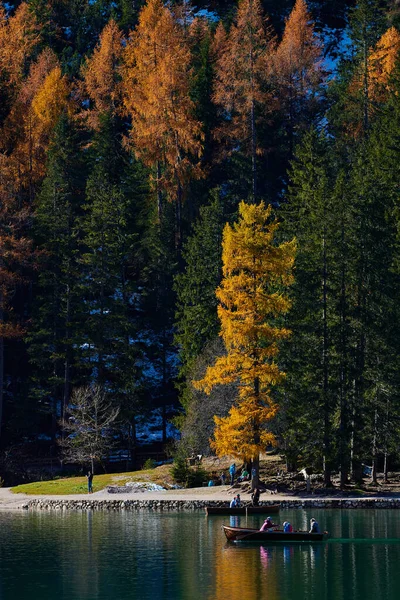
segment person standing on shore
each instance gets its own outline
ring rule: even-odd
[[[234,481],[236,470],[236,466],[234,462],[230,467],[229,470],[230,475],[231,479],[230,483],[231,487],[234,483]]]
[[[89,494],[93,492],[92,486],[93,484],[93,473],[90,471],[89,470],[87,476],[88,488],[88,492]]]
[[[252,505],[255,506],[259,506],[260,492],[260,490],[256,487],[251,495]]]

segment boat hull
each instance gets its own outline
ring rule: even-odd
[[[228,507],[205,507],[206,514],[209,515],[247,515],[256,515],[260,514],[260,515],[279,512],[280,507],[279,503],[274,505],[262,506],[255,507],[251,506],[247,507],[232,508]]]
[[[251,528],[241,528],[237,527],[223,526],[224,532],[228,541],[235,542],[278,542],[289,543],[298,542],[302,543],[307,542],[316,542],[325,541],[329,536],[328,532],[318,533],[309,533],[306,531],[296,531],[289,533],[284,533],[283,530],[275,530],[270,532],[262,531]]]

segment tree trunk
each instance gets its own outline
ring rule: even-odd
[[[341,327],[340,338],[341,352],[340,375],[340,428],[339,451],[340,477],[340,487],[343,488],[347,484],[349,473],[349,441],[348,439],[349,425],[348,388],[347,383],[347,344],[346,325],[347,321],[346,298],[346,269],[345,262],[342,262],[341,269],[341,280],[340,313]],[[346,249],[345,246],[345,229],[344,224],[342,221],[341,232],[341,250],[342,256],[345,256]]]
[[[252,190],[253,202],[256,203],[257,201],[257,176],[256,153],[256,133],[255,110],[255,103],[253,99],[251,110],[251,129],[252,151]]]
[[[374,417],[374,432],[373,436],[372,455],[372,481],[376,486],[377,482],[377,461],[378,463],[377,456],[377,429],[378,415],[377,410],[375,410]]]
[[[251,486],[252,490],[259,487],[260,480],[259,475],[259,454],[257,454],[252,460],[251,481]]]
[[[162,193],[160,184],[161,176],[161,162],[157,160],[156,167],[156,182],[157,202],[157,206],[159,224],[161,222],[162,214]]]
[[[259,452],[257,455],[252,458],[251,484],[253,490],[259,486],[259,480],[260,482],[259,473]],[[253,421],[254,443],[258,447],[260,443],[260,430],[259,423]],[[259,396],[259,380],[257,376],[254,380],[254,389],[256,398],[260,397]]]
[[[166,412],[166,408],[167,396],[166,392],[167,374],[167,366],[166,353],[167,343],[165,327],[164,326],[163,332],[162,355],[162,441],[165,446],[167,439],[167,433]]]
[[[1,439],[2,426],[3,410],[3,396],[4,374],[4,338],[0,336],[0,441]],[[2,320],[2,311],[0,311],[0,323]]]
[[[323,239],[323,280],[322,284],[323,290],[323,340],[322,357],[323,369],[324,423],[323,452],[324,452],[324,480],[325,486],[331,486],[331,442],[330,419],[330,409],[328,385],[328,336],[327,313],[327,267],[326,244],[326,233],[324,230]]]
[[[176,241],[176,247],[179,253],[182,247],[182,204],[183,194],[182,187],[179,181],[178,182],[177,196],[176,203],[176,233],[175,237]]]
[[[387,483],[388,479],[388,438],[389,416],[389,396],[388,396],[386,404],[385,427],[384,453],[384,482]]]
[[[66,318],[66,327],[65,331],[66,343],[65,351],[64,374],[63,404],[61,414],[61,418],[63,418],[67,407],[69,403],[70,393],[70,348],[69,344],[70,330],[69,326],[70,320],[70,288],[68,283],[67,288],[67,295]]]

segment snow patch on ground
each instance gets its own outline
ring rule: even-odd
[[[149,482],[136,482],[130,481],[125,484],[126,486],[127,487],[132,488],[133,493],[134,492],[135,492],[158,491],[160,492],[165,491],[167,490],[163,487],[157,484]]]

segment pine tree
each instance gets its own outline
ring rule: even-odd
[[[213,445],[219,455],[229,454],[253,461],[255,473],[252,479],[253,488],[258,485],[259,454],[274,438],[264,425],[275,415],[278,407],[270,396],[272,387],[281,383],[285,377],[275,360],[279,352],[278,343],[290,335],[290,331],[279,324],[279,317],[289,310],[290,302],[283,292],[293,281],[292,271],[296,246],[294,240],[277,246],[273,244],[278,224],[276,220],[270,221],[271,207],[265,208],[264,204],[248,205],[242,202],[239,208],[240,220],[233,227],[225,225],[223,240],[223,280],[216,293],[220,302],[218,313],[221,323],[221,334],[226,350],[226,355],[217,359],[214,366],[208,368],[203,379],[194,383],[195,387],[210,393],[214,386],[229,384],[237,381],[239,385],[238,397],[227,418],[223,419],[216,418],[215,441]]]
[[[185,263],[185,270],[177,275],[175,279],[175,287],[177,294],[176,325],[177,331],[175,339],[179,347],[180,360],[181,364],[180,376],[183,381],[181,388],[181,403],[187,408],[188,383],[185,378],[207,342],[218,336],[217,301],[215,294],[215,288],[219,285],[221,277],[221,247],[223,223],[223,208],[221,200],[216,194],[211,203],[200,209],[200,215],[191,235],[184,246],[183,253],[183,259]]]
[[[144,178],[139,166],[122,151],[115,133],[115,121],[108,113],[100,116],[100,127],[95,136],[91,151],[91,157],[94,165],[88,179],[84,207],[84,215],[81,221],[83,251],[79,259],[81,268],[80,287],[84,313],[84,320],[80,345],[86,349],[84,359],[93,379],[101,385],[106,385],[116,404],[120,407],[122,416],[133,436],[134,420],[142,409],[142,391],[143,383],[141,370],[142,358],[141,345],[138,341],[139,326],[144,327],[140,287],[143,277],[145,251],[142,247],[149,225],[149,216],[146,212],[147,187],[142,182]]]
[[[297,151],[292,165],[288,203],[282,210],[285,217],[284,229],[289,239],[295,231],[299,249],[296,258],[296,280],[292,291],[293,307],[288,320],[293,336],[288,346],[287,364],[291,366],[287,384],[286,424],[283,428],[284,443],[291,462],[296,461],[292,451],[304,454],[305,445],[311,459],[324,464],[325,483],[330,484],[333,456],[331,448],[332,440],[334,405],[332,401],[334,395],[330,386],[331,372],[330,356],[332,352],[330,336],[330,308],[328,301],[332,271],[333,229],[336,217],[330,187],[330,174],[328,168],[327,141],[314,130],[310,131]],[[287,423],[293,418],[297,424],[297,434],[292,437],[293,432]],[[292,449],[293,441],[296,447]]]
[[[79,330],[82,326],[82,306],[79,287],[79,269],[78,258],[81,250],[78,223],[82,209],[85,180],[85,169],[79,153],[79,138],[70,119],[65,113],[60,118],[53,135],[48,155],[47,174],[35,204],[34,239],[40,254],[40,268],[35,293],[35,303],[31,330],[28,337],[30,359],[33,366],[33,394],[38,404],[39,410],[50,413],[53,418],[53,435],[58,417],[64,413],[69,403],[72,384],[81,383],[82,366],[78,366],[82,360],[79,342]]]

